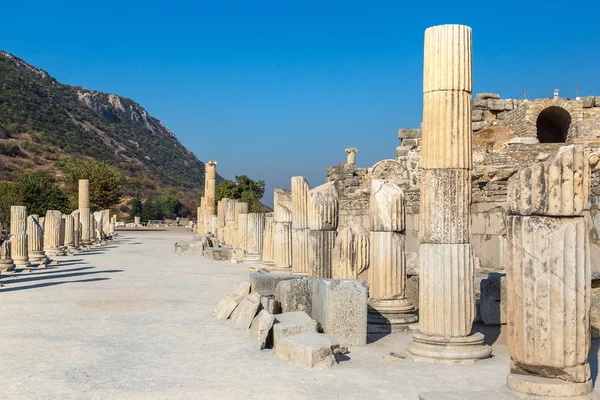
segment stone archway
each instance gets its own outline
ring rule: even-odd
[[[563,143],[567,140],[572,119],[570,113],[560,106],[549,106],[541,111],[537,117],[536,122],[536,127],[537,137],[540,143]]]

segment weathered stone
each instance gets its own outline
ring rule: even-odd
[[[361,225],[352,220],[347,222],[345,226],[339,231],[335,239],[334,250],[332,261],[332,279],[352,279],[365,280],[369,265],[370,253],[370,245],[369,232]]]
[[[483,92],[485,93],[480,93],[476,94],[476,99],[485,99],[483,100],[492,99],[500,99],[500,95],[498,94],[491,93],[487,93]]]
[[[426,29],[425,36],[424,56],[425,60],[424,67],[424,78],[423,89],[424,93],[435,91],[457,91],[472,92],[472,67],[471,28],[463,25],[441,25]]]
[[[381,179],[372,179],[370,189],[370,207],[371,231],[387,231],[400,232],[405,229],[404,193],[397,184]]]
[[[310,369],[319,369],[333,366],[336,362],[336,357],[334,353],[339,346],[335,340],[328,335],[314,332],[308,332],[284,338],[278,344],[275,351],[276,356],[281,359],[288,361],[303,368]]]
[[[291,178],[292,217],[292,223],[293,229],[308,229],[308,218],[309,194],[310,188],[305,178],[301,176],[295,176]]]
[[[481,319],[485,325],[495,325],[506,324],[507,314],[507,302],[506,279],[505,275],[497,274],[490,274],[487,279],[483,279],[480,285],[481,291],[480,300],[480,307]]]
[[[589,197],[590,175],[589,163],[582,145],[561,146],[552,158],[542,163],[538,163],[523,169],[509,179],[508,192],[508,202],[510,213],[521,215],[573,216],[581,214],[587,205]]]
[[[175,242],[175,252],[179,255],[204,255],[204,243],[200,241],[185,241],[183,242]]]
[[[235,309],[231,315],[232,325],[237,328],[243,329],[247,329],[251,326],[252,321],[258,312],[260,307],[260,293],[251,293],[243,299]]]
[[[0,271],[12,271],[15,269],[15,265],[11,257],[11,244],[10,240],[4,240],[0,245]]]
[[[591,333],[591,337],[594,339],[600,338],[600,288],[592,288],[590,293],[591,299],[590,317]]]
[[[594,107],[595,103],[595,98],[596,97],[592,96],[581,97],[582,107],[583,108],[590,108]]]
[[[365,281],[322,279],[313,279],[312,316],[320,323],[324,331],[339,341],[340,345],[345,346],[366,344],[367,322],[367,286]]]
[[[248,255],[254,255],[258,256],[262,253],[265,225],[265,213],[249,213],[248,216],[247,228],[246,251]]]
[[[494,111],[504,111],[505,109],[505,102],[502,100],[489,100],[488,102],[488,106],[489,110]]]
[[[471,117],[472,121],[474,122],[483,121],[484,117],[484,112],[481,110],[472,110]]]
[[[312,312],[312,290],[313,284],[311,280],[307,279],[292,279],[280,281],[277,285],[275,292],[275,300],[280,304],[282,314],[295,311],[301,311],[305,312],[310,316]]]
[[[265,215],[265,228],[263,238],[262,258],[261,262],[264,264],[274,264],[274,234],[273,223],[274,225],[273,217],[273,213],[269,213]]]
[[[215,209],[216,178],[216,169],[217,161],[212,160],[205,163],[205,184],[204,193],[205,205],[203,211],[204,212],[203,217],[204,222],[203,233],[208,233],[212,231],[211,217],[216,214]]]
[[[279,268],[291,268],[292,264],[292,237],[291,222],[287,222],[273,221],[273,252],[274,264]]]
[[[28,248],[28,253],[30,261],[36,263],[46,263],[48,259],[43,250],[43,230],[39,222],[39,215],[29,215],[27,218]]]
[[[312,278],[330,278],[332,275],[332,260],[337,232],[335,231],[315,231],[311,230],[309,233],[309,261],[311,269],[308,275]]]
[[[261,295],[260,300],[261,308],[267,311],[272,314],[275,314],[279,312],[279,308],[274,295]]]
[[[408,139],[418,139],[422,137],[422,130],[420,129],[399,129],[398,132],[398,139],[403,139],[401,140]]]
[[[481,111],[487,110],[487,100],[481,99],[476,99],[472,101],[472,106],[474,110],[483,110]]]
[[[237,296],[245,296],[249,295],[251,290],[251,286],[250,282],[245,281],[241,281],[235,285],[233,290],[232,293],[233,294]]]
[[[62,214],[60,211],[52,210],[48,210],[46,214],[44,225],[44,252],[50,256],[60,256],[65,254],[61,246],[61,236]],[[90,223],[94,217],[90,216]],[[92,230],[90,226],[90,233]]]
[[[288,312],[275,315],[275,321],[273,327],[273,344],[276,349],[278,344],[283,338],[308,332],[317,332],[317,321],[311,319],[309,315],[301,311],[297,311],[295,312]]]
[[[247,296],[238,296],[233,294],[229,294],[223,298],[212,311],[212,315],[219,319],[226,319],[230,318],[231,314],[245,298]]]
[[[274,295],[278,284],[282,281],[289,280],[294,280],[301,279],[301,277],[289,274],[259,273],[251,273],[249,276],[249,281],[251,285],[251,292],[257,292],[263,295]]]
[[[231,258],[232,262],[234,261],[238,263],[241,262],[243,262],[245,258],[245,251],[241,249],[232,249],[231,252]]]
[[[586,384],[590,382],[590,367],[587,360],[590,347],[589,322],[590,287],[591,266],[587,225],[584,217],[509,216],[508,221],[508,243],[509,271],[507,275],[508,307],[508,347],[512,362],[508,385],[514,392],[523,393],[519,386],[523,381],[521,374],[533,375],[543,378],[556,378],[573,383]]]
[[[78,205],[80,214],[81,230],[81,242],[83,246],[88,246],[92,244],[90,236],[91,235],[90,218],[89,190],[89,180],[85,179],[80,179],[78,185]],[[45,236],[46,234],[44,229]],[[139,223],[139,217],[138,220]]]
[[[250,329],[250,337],[253,342],[255,342],[259,350],[262,350],[267,348],[272,340],[270,336],[271,332],[275,319],[273,314],[263,309],[259,313],[253,320]]]
[[[308,275],[310,271],[310,258],[309,229],[294,229],[292,224],[292,272],[295,273],[304,274]]]
[[[337,229],[338,219],[338,196],[334,182],[328,182],[309,191],[309,209],[308,215],[309,229],[312,231],[334,231]]]
[[[11,228],[10,229],[11,255],[15,265],[20,268],[25,268],[31,265],[28,254],[27,222],[27,211],[25,206],[11,206],[10,213]]]
[[[286,189],[276,188],[274,191],[274,222],[292,222],[292,195],[291,190]]]
[[[476,132],[484,129],[489,127],[490,126],[490,122],[486,121],[478,121],[472,123],[472,131]]]
[[[231,255],[232,249],[230,248],[205,248],[204,251],[204,256],[210,259],[215,260],[229,260],[231,259]]]

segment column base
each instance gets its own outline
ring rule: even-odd
[[[43,263],[48,261],[48,257],[46,256],[44,252],[40,251],[32,251],[29,256],[29,260],[34,263]]]
[[[49,249],[45,249],[44,251],[47,256],[64,256],[65,254],[61,248],[51,248]]]
[[[31,266],[31,264],[28,258],[24,260],[23,259],[13,258],[13,261],[16,267],[21,268],[26,268]]]
[[[409,325],[418,321],[418,317],[414,314],[415,308],[410,299],[390,299],[384,300],[368,299],[368,334],[400,332],[409,331]]]
[[[256,254],[246,254],[244,258],[244,261],[253,262],[259,262],[260,260],[260,255]]]
[[[277,273],[292,274],[292,268],[290,267],[281,267],[274,264],[265,264],[261,265],[261,270],[271,273]]]
[[[581,400],[598,399],[598,395],[592,393],[593,388],[593,384],[592,380],[582,383],[565,381],[560,379],[539,377],[539,376],[509,373],[507,380],[507,384],[513,393],[517,398],[530,400],[539,399],[572,400]]]
[[[0,271],[5,271],[7,272],[14,271],[15,267],[16,267],[12,260],[12,259],[8,260],[0,260]]]
[[[420,333],[413,334],[413,342],[406,348],[406,355],[412,358],[416,361],[435,363],[458,364],[470,364],[480,360],[491,357],[492,350],[490,346],[484,344],[484,335],[478,332],[465,337],[446,337],[430,336]]]

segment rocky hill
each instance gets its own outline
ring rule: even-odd
[[[88,90],[84,88],[62,84],[47,73],[6,52],[0,51],[0,180],[11,180],[23,171],[36,170],[60,176],[61,163],[70,157],[90,157],[116,166],[134,179],[140,187],[147,185],[171,189],[171,191],[198,189],[204,185],[204,163],[180,143],[174,134],[157,119],[148,114],[146,110],[133,100],[116,95]]]

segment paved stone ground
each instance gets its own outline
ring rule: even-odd
[[[306,371],[275,358],[272,350],[260,352],[251,349],[247,332],[233,329],[228,321],[217,321],[210,316],[211,310],[221,297],[231,290],[234,283],[247,278],[247,265],[174,255],[174,242],[191,237],[185,228],[161,232],[123,232],[121,238],[104,247],[68,258],[56,268],[6,275],[0,282],[0,312],[2,316],[0,331],[0,362],[3,372],[0,381],[0,399],[290,399],[416,399],[419,392],[437,390],[497,391],[505,382],[509,361],[504,337],[493,330],[487,332],[490,340],[494,340],[494,358],[469,366],[455,366],[417,363],[388,356],[390,352],[400,353],[410,340],[410,334],[392,334],[366,346],[351,348],[346,360],[325,371]],[[594,378],[598,372],[598,344],[594,343],[591,360]]]

